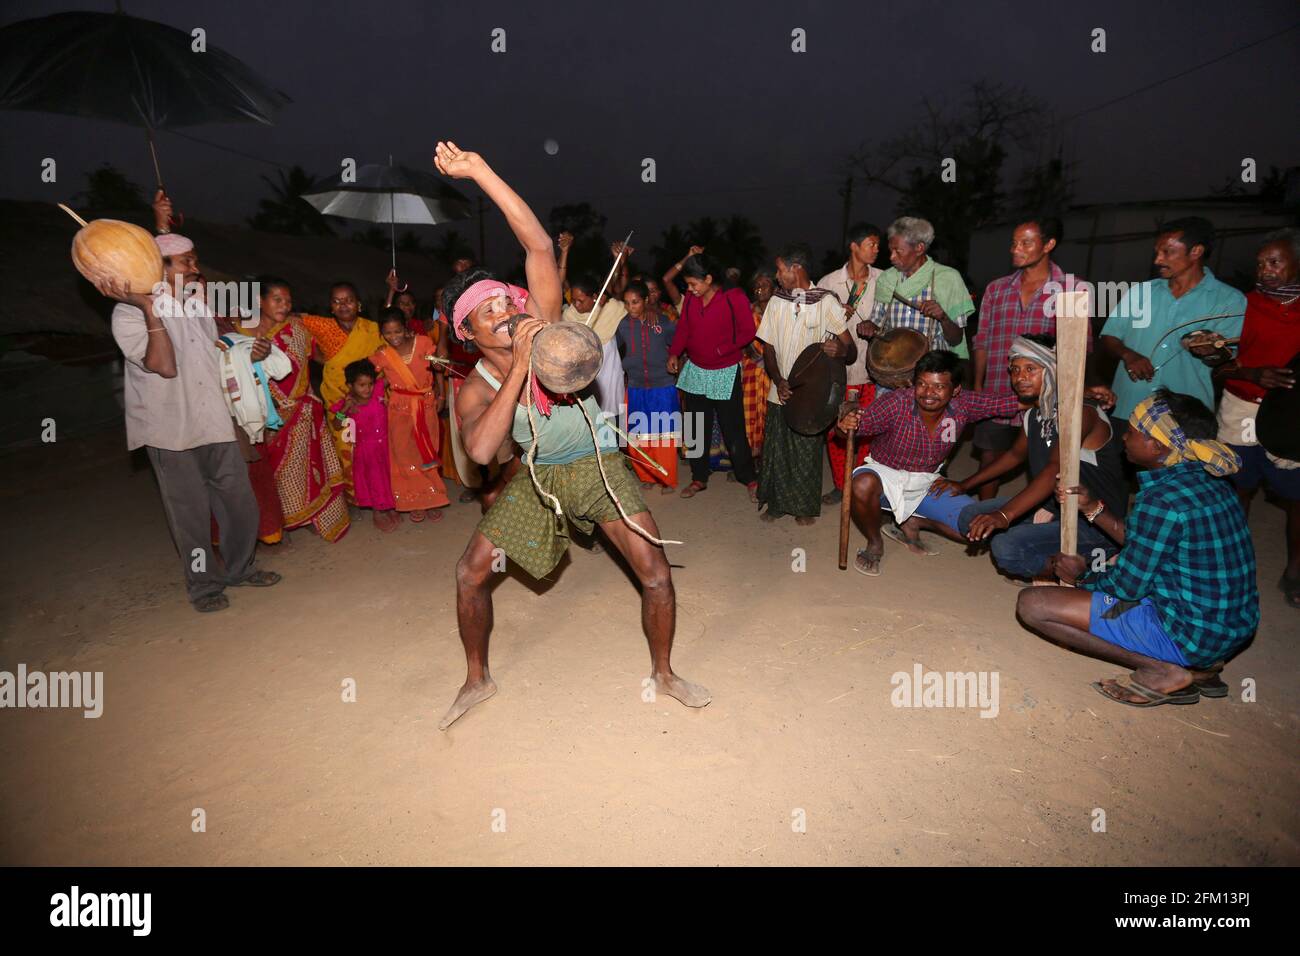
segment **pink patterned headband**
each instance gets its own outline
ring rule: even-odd
[[[457,299],[453,310],[452,323],[453,330],[462,341],[466,340],[465,325],[471,313],[481,304],[491,298],[502,295],[508,296],[519,311],[523,311],[528,298],[528,293],[526,289],[497,280],[488,279],[476,282],[469,286]]]

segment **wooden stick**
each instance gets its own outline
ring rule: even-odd
[[[151,127],[146,126],[146,131],[147,139],[156,176],[157,188],[162,191],[164,188],[153,136],[153,132]]]
[[[591,327],[601,306],[601,299],[610,283],[634,231],[629,231],[628,236],[624,241],[602,286],[599,293],[593,302],[592,311],[583,323]]]
[[[58,207],[64,211],[83,227],[89,225],[86,221],[70,208],[64,204],[58,203]]]
[[[1060,484],[1067,489],[1077,487],[1080,480],[1080,458],[1085,366],[1089,328],[1089,301],[1086,289],[1056,294],[1057,417],[1060,454]],[[1077,553],[1078,500],[1076,495],[1067,495],[1061,509],[1060,551],[1067,554]]]
[[[842,496],[841,501],[840,518],[838,564],[840,570],[846,570],[851,521],[852,473],[854,469],[856,437],[856,429],[847,434]],[[858,392],[855,388],[848,391],[849,400],[842,404],[840,411],[840,419],[849,411],[858,407]]]

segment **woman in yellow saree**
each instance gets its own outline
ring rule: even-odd
[[[310,333],[315,345],[314,355],[324,362],[321,396],[327,408],[342,400],[348,390],[343,371],[350,362],[368,358],[383,344],[376,323],[360,316],[360,300],[355,286],[348,282],[337,282],[330,289],[331,317],[302,314],[300,323]],[[351,470],[352,446],[343,440],[342,425],[331,416],[327,416],[327,422],[343,471],[348,501],[353,499]]]

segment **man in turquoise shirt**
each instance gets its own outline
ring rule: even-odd
[[[1136,405],[1160,387],[1196,397],[1208,407],[1214,407],[1211,367],[1182,347],[1179,339],[1189,332],[1207,328],[1227,337],[1240,336],[1245,308],[1245,295],[1217,279],[1204,264],[1212,248],[1214,233],[1212,223],[1200,217],[1188,217],[1163,224],[1155,240],[1155,264],[1160,277],[1130,288],[1108,318],[1101,332],[1101,347],[1119,361],[1112,388],[1118,399],[1113,415],[1116,421],[1126,421]]]

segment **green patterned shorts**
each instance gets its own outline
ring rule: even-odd
[[[541,579],[551,572],[567,549],[569,537],[567,523],[571,523],[585,534],[590,534],[595,524],[621,519],[602,481],[595,454],[568,464],[536,465],[539,485],[559,500],[567,521],[556,516],[549,503],[538,494],[526,464],[521,467],[479,523],[478,530],[533,578]],[[601,455],[609,483],[629,516],[647,511],[639,484],[624,456],[617,451]]]

